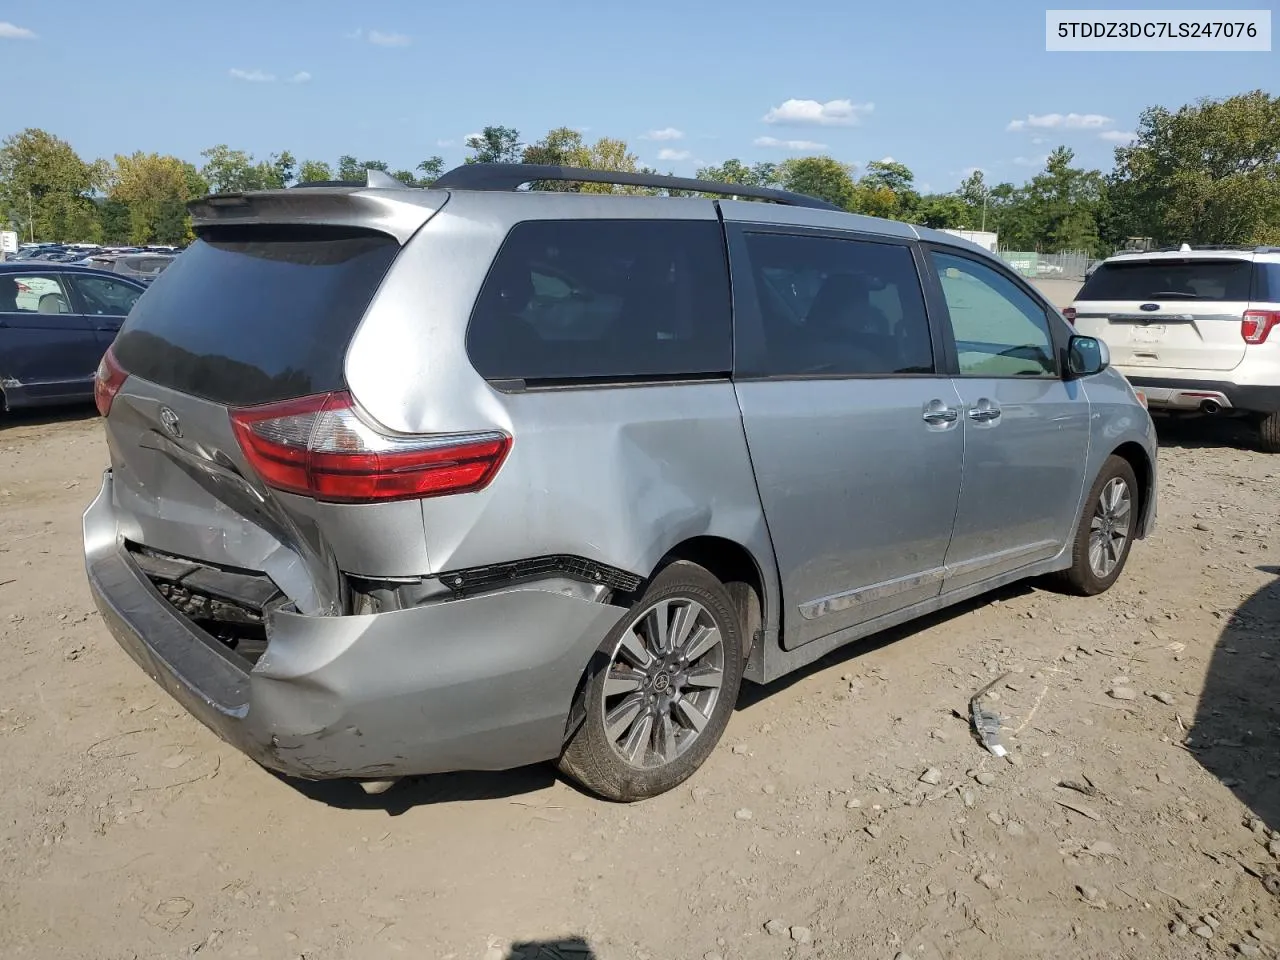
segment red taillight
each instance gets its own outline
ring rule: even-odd
[[[114,398],[129,375],[118,363],[111,348],[108,348],[101,360],[94,377],[94,397],[97,408],[101,416],[106,417],[110,410]]]
[[[413,436],[386,436],[359,418],[349,393],[340,392],[231,411],[231,421],[239,443],[250,463],[269,487],[330,502],[376,502],[474,492],[488,485],[501,467],[511,445],[511,437],[499,432]]]
[[[1249,344],[1260,344],[1265,342],[1272,329],[1280,325],[1280,311],[1249,310],[1245,312],[1242,323],[1241,331],[1244,341]]]
[[[1077,312],[1074,307],[1069,306],[1063,309],[1062,313],[1064,317],[1070,324],[1074,325],[1076,320]]]

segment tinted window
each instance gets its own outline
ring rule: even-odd
[[[61,283],[54,276],[6,273],[0,275],[0,312],[13,312],[56,315],[70,313],[69,299]]]
[[[1161,259],[1130,262],[1118,261],[1101,264],[1083,285],[1076,300],[1160,301],[1167,300],[1214,300],[1243,301],[1249,299],[1252,262],[1242,259],[1209,260],[1203,259]]]
[[[398,249],[393,237],[345,228],[258,227],[223,230],[203,236],[159,275],[129,315],[113,348],[125,370],[161,385],[227,404],[256,404],[339,389],[344,387],[343,361],[349,341]]]
[[[115,280],[100,277],[72,275],[68,277],[68,281],[77,293],[86,313],[94,315],[126,316],[131,310],[141,293],[135,286]]]
[[[1056,364],[1045,309],[1001,272],[974,260],[933,251],[932,257],[939,276],[956,342],[960,374],[970,376],[999,377],[1056,375]]]
[[[767,355],[767,371],[772,375],[884,375],[934,372],[932,347],[922,291],[911,250],[905,245],[766,233],[745,236],[759,302]]]
[[[476,369],[488,379],[543,382],[606,381],[728,374],[732,360],[731,305],[723,240],[718,223],[710,221],[576,220],[523,222],[514,227],[499,251],[475,306],[467,337],[468,352]]]
[[[1253,285],[1250,298],[1254,302],[1280,303],[1280,263],[1259,261],[1254,264],[1253,275]]]

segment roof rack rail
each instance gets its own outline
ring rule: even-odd
[[[1272,245],[1240,244],[1181,244],[1179,245],[1167,246],[1154,249],[1149,252],[1177,252],[1200,251],[1230,251],[1264,253],[1273,253],[1280,252],[1280,247]]]
[[[526,164],[474,163],[455,167],[432,183],[432,188],[489,191],[514,191],[525,185],[539,181],[582,182],[645,187],[760,199],[791,206],[840,211],[837,206],[819,198],[784,190],[653,174],[612,171],[552,165]]]

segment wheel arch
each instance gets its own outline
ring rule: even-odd
[[[1140,523],[1136,535],[1138,539],[1145,538],[1150,530],[1154,519],[1154,507],[1156,496],[1155,481],[1155,465],[1144,447],[1136,441],[1126,441],[1111,451],[1110,455],[1119,457],[1130,465],[1138,482],[1139,512]]]

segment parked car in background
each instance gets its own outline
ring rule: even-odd
[[[857,639],[1022,578],[1054,573],[1081,595],[1107,591],[1156,517],[1156,440],[1149,416],[1096,339],[1075,334],[1035,288],[982,248],[944,233],[842,212],[813,197],[736,185],[540,166],[479,164],[454,170],[423,191],[371,172],[369,184],[280,190],[194,205],[197,239],[141,298],[100,368],[97,396],[112,462],[83,521],[87,572],[98,607],[123,648],[199,719],[264,765],[303,777],[378,779],[448,770],[506,768],[549,759],[595,793],[625,802],[676,786],[709,756],[733,712],[742,679],[767,683]],[[587,179],[774,201],[518,191],[522,183]]]
[[[134,280],[76,266],[31,260],[0,262],[0,409],[7,410],[36,405],[88,401],[93,397],[93,373],[145,285]]]
[[[87,264],[95,268],[125,276],[144,284],[148,284],[173,262],[174,256],[170,254],[143,252],[122,254],[118,253],[102,254],[88,258]]]
[[[1245,418],[1255,426],[1263,450],[1280,454],[1280,297],[1280,247],[1194,247],[1184,244],[1178,249],[1126,252],[1107,259],[1090,275],[1065,313],[1079,331],[1107,341],[1114,364],[1146,397],[1151,410],[1173,414],[1197,413]]]

